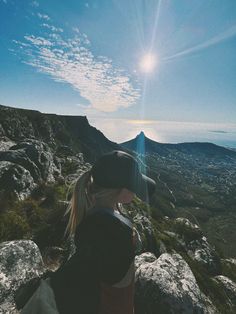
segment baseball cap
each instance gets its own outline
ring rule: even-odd
[[[112,188],[126,188],[137,195],[140,199],[148,203],[155,190],[156,186],[156,182],[154,180],[140,172],[137,160],[131,155],[122,151],[116,150],[111,152],[110,152],[103,155],[98,159],[92,167],[91,172],[94,182],[101,187]]]

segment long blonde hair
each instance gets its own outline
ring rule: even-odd
[[[98,186],[94,183],[92,175],[90,169],[81,175],[76,181],[73,191],[72,197],[68,208],[65,214],[69,214],[69,220],[66,229],[65,234],[74,235],[76,228],[82,221],[86,216],[90,209],[97,203],[101,204],[105,202],[115,202],[118,195],[121,189],[107,188],[103,188]],[[116,203],[117,210],[121,211],[119,205],[120,204]]]

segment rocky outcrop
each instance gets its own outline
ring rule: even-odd
[[[1,161],[0,164],[0,198],[5,198],[9,199],[9,195],[15,197],[20,200],[22,200],[29,196],[32,191],[36,185],[33,178],[28,170],[21,166],[11,162],[5,161]]]
[[[0,151],[0,190],[2,197],[6,198],[9,194],[15,196],[21,200],[30,195],[31,191],[36,187],[36,185],[42,182],[52,183],[61,178],[61,166],[59,160],[55,157],[47,144],[41,141],[29,139],[12,146],[7,150]]]
[[[52,152],[47,144],[41,141],[29,139],[12,146],[9,151],[4,151],[0,152],[0,161],[8,161],[20,165],[29,171],[33,178],[36,183],[42,180],[46,182],[55,182],[55,177],[59,176],[60,174],[59,164],[56,165]]]
[[[199,263],[208,271],[210,275],[216,275],[221,273],[221,267],[220,258],[217,253],[214,247],[210,245],[205,236],[204,237],[202,231],[198,225],[191,223],[188,219],[184,218],[177,218],[174,222],[174,228],[183,241],[183,246],[186,248],[188,256]]]
[[[144,252],[146,251],[150,251],[156,254],[158,254],[158,250],[155,238],[153,226],[149,218],[140,214],[138,214],[133,218],[133,222],[134,222],[138,232],[141,237],[142,246],[140,250],[140,251]]]
[[[217,313],[217,311],[209,300],[203,295],[198,286],[195,278],[191,270],[188,265],[179,254],[172,254],[164,253],[157,259],[153,254],[145,253],[135,258],[136,269],[135,288],[135,302],[137,310],[137,314],[154,314],[158,313],[173,314],[206,313]]]
[[[87,160],[90,162],[95,161],[102,153],[116,149],[121,149],[121,146],[107,139],[101,131],[90,125],[86,117],[87,116],[67,116],[52,114],[45,114],[37,111],[21,109],[3,106],[0,105],[0,139],[3,138],[17,142],[22,141],[27,138],[39,140],[48,144],[54,151],[60,146],[68,146],[74,153],[82,152]]]
[[[43,264],[41,255],[39,250],[36,244],[29,240],[20,240],[18,241],[14,241],[4,242],[0,244],[0,313],[16,313],[15,305],[13,300],[15,291],[24,283],[28,281],[33,278],[41,276],[45,271]]]
[[[214,278],[220,286],[224,291],[226,296],[226,301],[231,309],[231,313],[235,313],[236,311],[236,283],[227,277],[222,275],[218,275],[220,276],[215,276]]]

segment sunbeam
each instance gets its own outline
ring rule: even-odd
[[[210,39],[205,42],[177,53],[171,56],[162,58],[162,61],[166,62],[171,61],[177,58],[184,56],[206,49],[210,47],[226,40],[232,37],[236,36],[236,24],[229,29],[222,33]]]

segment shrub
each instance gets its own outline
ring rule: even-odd
[[[19,239],[26,238],[30,237],[31,231],[31,229],[25,217],[20,215],[20,213],[11,210],[11,211],[4,212],[0,214],[0,241],[7,241]]]

